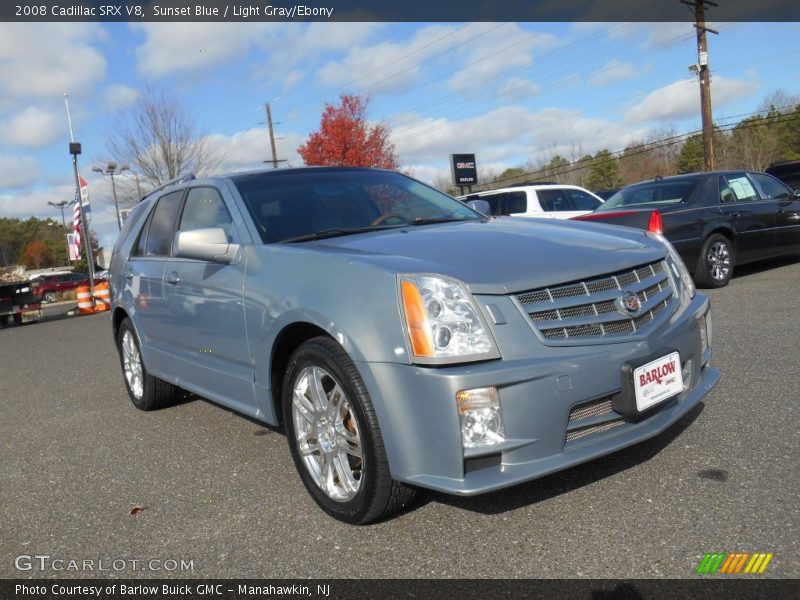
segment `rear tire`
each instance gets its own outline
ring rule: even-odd
[[[127,391],[132,402],[138,409],[145,411],[155,410],[172,403],[175,397],[176,386],[150,375],[147,371],[143,363],[138,337],[129,319],[125,318],[120,325],[117,340],[117,344],[124,378]]]
[[[723,235],[716,233],[709,236],[703,244],[698,260],[695,273],[695,280],[699,287],[708,288],[721,288],[728,284],[732,276],[734,268],[734,257],[732,245],[730,239]]]
[[[331,516],[346,523],[363,525],[385,518],[407,506],[414,498],[416,490],[392,479],[376,414],[365,385],[357,369],[343,348],[330,338],[316,337],[301,345],[291,357],[287,366],[282,393],[284,423],[291,454],[303,483],[317,504]]]
[[[13,321],[16,327],[17,326],[21,326],[22,324],[22,315],[20,314],[14,314],[13,317]]]

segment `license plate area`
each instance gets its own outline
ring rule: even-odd
[[[633,370],[633,388],[637,411],[642,412],[661,402],[673,397],[683,391],[683,383],[680,354],[676,351],[649,362]]]

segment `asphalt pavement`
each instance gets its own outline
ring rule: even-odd
[[[347,526],[326,516],[311,500],[296,474],[283,433],[191,396],[177,406],[151,413],[138,412],[127,398],[111,333],[110,314],[76,317],[63,316],[0,330],[0,577],[149,577],[382,578],[691,577],[706,552],[771,552],[774,556],[762,577],[800,577],[798,409],[800,399],[800,258],[777,260],[742,269],[726,289],[712,291],[714,363],[722,369],[722,380],[705,401],[663,435],[608,457],[507,490],[469,499],[426,492],[412,509],[388,521],[365,527]]]

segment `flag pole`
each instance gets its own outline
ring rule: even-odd
[[[94,258],[92,253],[90,237],[91,238],[89,226],[83,206],[79,173],[78,168],[78,156],[81,152],[81,148],[80,144],[74,141],[74,137],[67,93],[64,96],[67,116],[70,132],[70,153],[72,157],[77,199],[79,205],[81,220],[81,226],[82,230],[80,234],[83,239],[86,252],[90,285],[93,295],[94,289]]]

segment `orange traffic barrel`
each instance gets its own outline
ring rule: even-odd
[[[94,291],[95,311],[100,312],[110,310],[110,292],[109,283],[106,281],[102,281],[95,284]]]
[[[95,311],[95,307],[91,289],[89,285],[81,285],[76,288],[79,315],[93,314]]]

